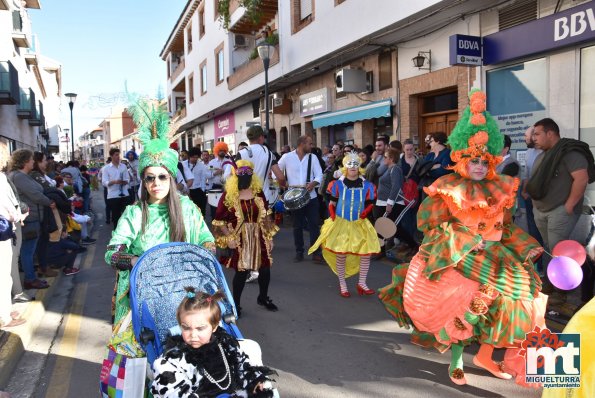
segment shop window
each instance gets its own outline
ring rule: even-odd
[[[547,94],[546,60],[544,58],[536,60],[530,61],[498,69],[487,71],[487,102],[488,110],[494,115],[499,115],[528,112],[545,110]]]
[[[524,132],[527,128],[546,116],[548,79],[547,78],[547,63],[545,58],[542,58],[488,71],[486,75],[487,79],[487,104],[488,110],[495,118],[502,133],[510,136],[513,142],[512,150],[525,149]]]
[[[580,92],[580,104],[579,138],[590,146],[592,151],[595,153],[595,92],[592,87],[595,87],[595,76],[592,72],[595,66],[595,46],[585,48],[581,49],[581,55]]]

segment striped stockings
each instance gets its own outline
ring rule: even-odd
[[[367,255],[369,256],[361,256],[360,259],[360,265],[359,280],[358,284],[364,289],[368,289],[368,286],[366,284],[367,275],[369,270],[371,256]]]
[[[336,257],[336,264],[338,279],[339,279],[340,289],[342,293],[348,292],[348,291],[345,279],[345,269],[346,255],[344,254],[337,254]]]

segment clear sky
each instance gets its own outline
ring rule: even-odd
[[[166,63],[160,59],[159,54],[186,4],[186,0],[40,0],[41,10],[29,9],[33,33],[38,35],[39,53],[62,63],[62,93],[73,92],[78,94],[73,113],[75,136],[95,127],[110,114],[111,107],[117,104],[118,94],[123,92],[126,81],[130,91],[155,97],[160,87],[162,95],[166,95]],[[63,99],[62,116],[62,128],[70,128],[70,113],[67,101]]]

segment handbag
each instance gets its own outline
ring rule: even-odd
[[[136,341],[132,328],[132,322],[131,311],[128,311],[127,315],[120,320],[115,326],[112,335],[108,344],[108,349],[106,357],[103,362],[100,377],[100,390],[102,398],[143,398],[145,395],[145,389],[147,366],[147,360],[141,347]]]
[[[38,221],[30,222],[26,222],[26,220],[22,228],[22,237],[23,241],[28,240],[35,239],[39,237],[40,229],[40,224]]]
[[[419,195],[418,184],[412,179],[410,177],[416,165],[410,166],[410,170],[405,179],[402,189],[404,199],[407,204],[418,199]]]
[[[145,395],[145,389],[147,366],[147,358],[130,358],[109,349],[106,358],[103,362],[100,377],[100,390],[102,398],[143,398]]]

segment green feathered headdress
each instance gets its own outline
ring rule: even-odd
[[[132,104],[128,106],[127,111],[131,116],[137,127],[139,132],[138,137],[143,145],[143,150],[139,157],[139,172],[141,176],[145,167],[165,167],[173,177],[177,174],[178,153],[169,147],[170,121],[170,117],[165,102],[138,98]]]
[[[467,176],[467,163],[470,159],[478,157],[488,161],[488,179],[492,179],[495,175],[495,168],[502,160],[501,154],[504,144],[504,138],[496,122],[486,109],[486,94],[478,89],[472,89],[469,94],[470,103],[448,138],[448,143],[451,148],[451,158],[456,164],[451,168],[457,173],[463,176]]]

